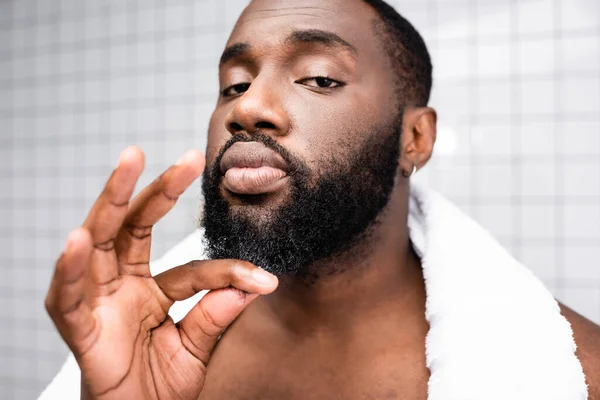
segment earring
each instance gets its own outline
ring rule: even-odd
[[[403,172],[403,176],[407,178],[411,176],[412,175],[414,175],[417,171],[417,166],[413,164],[413,168],[411,173],[407,174],[406,172]]]

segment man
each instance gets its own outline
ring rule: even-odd
[[[128,147],[82,227],[72,232],[57,265],[45,305],[81,370],[81,398],[102,399],[538,399],[600,399],[600,328],[553,300],[539,282],[500,249],[484,232],[437,195],[421,188],[409,188],[409,177],[430,159],[436,135],[436,112],[427,106],[431,85],[431,63],[423,40],[407,21],[380,0],[256,0],[243,12],[232,33],[220,62],[221,92],[210,123],[203,186],[204,198],[203,233],[197,233],[162,260],[157,270],[172,268],[152,277],[149,256],[152,226],[167,213],[181,194],[204,169],[203,155],[192,150],[130,202],[129,198],[143,167],[143,154]],[[168,314],[171,305],[206,290],[210,291],[187,306],[185,316],[177,324]],[[78,386],[78,370],[72,370],[53,383],[57,394]],[[200,253],[200,234],[209,259],[171,268]],[[576,354],[571,334],[579,345]]]

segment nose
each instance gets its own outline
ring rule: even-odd
[[[259,132],[273,136],[283,136],[287,135],[290,125],[289,117],[283,106],[280,96],[273,86],[273,81],[268,82],[257,77],[254,80],[246,91],[236,99],[233,108],[225,120],[227,130],[232,134],[237,134],[245,132],[250,134]]]

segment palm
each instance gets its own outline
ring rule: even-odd
[[[151,227],[171,209],[177,198],[202,171],[204,158],[193,152],[180,163],[172,167],[129,202],[135,183],[143,167],[141,152],[129,149],[129,154],[115,171],[82,227],[70,234],[67,247],[56,265],[56,270],[46,301],[47,308],[59,331],[75,355],[82,374],[82,397],[109,399],[137,398],[160,399],[197,399],[203,387],[207,362],[219,335],[257,295],[271,292],[277,285],[277,279],[269,274],[266,284],[253,279],[253,274],[267,274],[249,263],[233,260],[194,261],[151,277],[149,267]],[[176,325],[167,315],[173,301],[186,299],[203,289],[212,290]]]
[[[109,394],[115,398],[126,398],[120,395],[119,391],[140,393],[144,393],[144,398],[170,398],[169,390],[175,390],[189,393],[194,392],[196,399],[204,382],[204,365],[183,347],[178,329],[170,320],[166,320],[165,304],[156,297],[158,287],[153,279],[131,276],[123,277],[120,287],[111,295],[97,298],[92,312],[97,322],[97,337],[88,351],[84,351],[78,359],[83,376],[93,376],[98,378],[88,382],[90,392],[98,394]],[[173,369],[183,371],[193,379],[174,381],[173,377],[179,378],[180,374],[165,373]],[[142,357],[132,357],[135,353]]]

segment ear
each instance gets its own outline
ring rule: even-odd
[[[433,108],[427,107],[407,107],[404,112],[403,119],[403,125],[401,141],[401,152],[400,167],[403,175],[407,177],[411,175],[414,167],[420,169],[427,163],[431,156],[437,133],[437,113]]]

